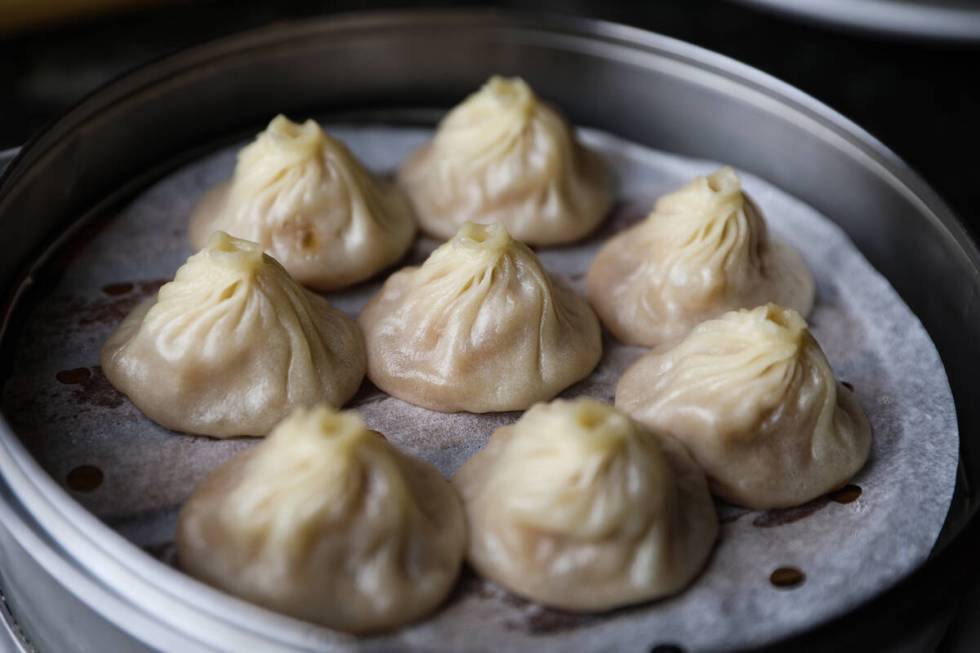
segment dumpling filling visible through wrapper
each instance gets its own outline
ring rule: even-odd
[[[412,243],[417,229],[409,202],[392,183],[374,178],[342,143],[328,135],[311,119],[299,125],[280,115],[250,144],[240,151],[233,178],[209,192],[197,207],[190,223],[190,240],[195,249],[203,247],[213,231],[222,230],[234,236],[257,242],[301,283],[319,290],[337,290],[367,279],[401,259]]]

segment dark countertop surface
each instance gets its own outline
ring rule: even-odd
[[[644,3],[540,0],[536,2],[493,2],[498,6],[583,15],[620,22],[666,34],[714,50],[762,70],[805,91],[850,118],[878,138],[918,171],[940,194],[975,235],[980,231],[980,47],[893,39],[808,25],[718,0],[656,0]],[[274,22],[339,11],[416,6],[415,2],[288,1],[169,1],[159,6],[0,36],[0,150],[18,145],[86,93],[128,69],[172,51],[222,35]],[[980,590],[975,588],[940,648],[944,653],[977,650],[980,637]],[[484,6],[491,3],[471,1],[429,2],[428,6]],[[934,641],[915,650],[935,650]]]

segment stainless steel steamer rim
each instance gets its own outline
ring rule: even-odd
[[[521,74],[579,123],[600,127],[637,141],[694,156],[722,158],[774,182],[841,223],[872,263],[883,272],[923,321],[943,357],[957,401],[966,474],[977,467],[968,435],[978,419],[979,392],[965,383],[980,346],[980,256],[962,228],[928,186],[886,148],[850,122],[804,94],[753,69],[687,44],[632,28],[590,20],[480,12],[350,15],[257,30],[186,51],[134,71],[87,98],[28,144],[0,179],[0,226],[9,235],[10,254],[0,260],[0,287],[11,289],[41,250],[70,223],[140,175],[158,176],[160,162],[172,161],[205,143],[260,124],[279,111],[300,115],[383,106],[446,106],[494,72]],[[84,639],[106,644],[101,650],[139,650],[146,645],[165,650],[318,650],[348,638],[262,610],[194,582],[139,551],[80,506],[40,468],[5,422],[0,422],[0,472],[3,476],[0,545],[3,586],[18,617],[41,650],[89,650]],[[948,517],[945,538],[950,540],[968,521],[965,509]],[[23,569],[43,575],[49,603],[36,601],[41,584],[24,578]],[[65,619],[85,628],[60,635],[49,627]],[[937,564],[931,563],[902,583],[919,582]],[[4,336],[14,326],[7,315]]]
[[[940,40],[965,43],[974,43],[980,41],[980,10],[975,3],[950,0],[811,0],[805,2],[794,2],[790,0],[736,0],[743,4],[807,21],[853,30],[872,32],[900,37]]]

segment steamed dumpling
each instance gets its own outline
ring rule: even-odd
[[[550,278],[530,248],[510,237],[504,226],[467,223],[453,239],[436,249],[421,267],[408,267],[391,276],[358,318],[367,340],[369,377],[382,390],[411,403],[442,412],[482,412],[522,410],[539,401],[550,399],[563,389],[588,375],[601,358],[601,338],[598,320],[586,302],[569,289]]]
[[[403,163],[398,180],[412,200],[422,228],[435,237],[447,240],[466,221],[503,224],[516,239],[535,245],[566,243],[580,239],[598,227],[613,202],[611,176],[599,157],[579,143],[562,117],[552,108],[538,99],[524,80],[494,77],[445,117],[432,141]]]
[[[733,309],[754,307],[771,301],[794,309],[805,316],[813,306],[814,282],[804,262],[792,248],[769,239],[762,213],[742,191],[739,178],[731,167],[724,167],[707,177],[699,177],[680,189],[658,199],[654,211],[644,221],[612,238],[599,252],[587,275],[588,297],[605,325],[621,342],[652,347],[682,336],[699,323]]]
[[[320,297],[300,287],[276,261],[263,253],[259,245],[218,232],[178,270],[175,279],[161,288],[157,296],[136,307],[104,344],[101,363],[108,380],[151,419],[175,431],[219,437],[266,434],[297,406],[323,401],[338,407],[352,397],[361,384],[367,363],[362,336],[355,322]]]
[[[673,594],[687,586],[704,566],[717,535],[717,518],[703,473],[681,447],[650,432],[609,405],[589,398],[535,405],[514,424],[496,430],[486,447],[465,463],[452,480],[463,498],[469,527],[468,559],[478,572],[519,595],[553,607],[580,611],[603,610]]]
[[[430,464],[401,453],[379,434],[368,430],[356,412],[337,413],[322,406],[309,410],[300,409],[283,422],[260,444],[225,463],[204,480],[181,510],[176,536],[180,566],[195,577],[235,595],[285,614],[340,630],[360,634],[392,629],[419,619],[435,610],[451,590],[459,571],[465,547],[465,523],[460,501],[451,485]]]
[[[331,138],[311,119],[299,125],[280,115],[252,143],[240,151],[233,179],[213,189],[199,204],[190,223],[190,237],[194,249],[202,248],[213,231],[220,230],[258,243],[302,284],[321,290],[334,290],[360,282],[399,260],[410,246],[417,231],[409,203],[394,185],[374,178],[340,141]]]
[[[800,505],[845,484],[864,465],[870,451],[871,426],[852,392],[837,382],[825,356],[798,312],[771,305],[731,313],[699,325],[680,343],[655,349],[636,362],[622,377],[616,390],[616,405],[641,422],[683,441],[708,476],[714,493],[733,503],[759,509]]]

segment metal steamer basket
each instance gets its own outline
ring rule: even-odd
[[[681,42],[628,27],[581,19],[528,17],[486,12],[352,15],[278,26],[217,41],[156,62],[109,84],[79,104],[24,147],[0,176],[0,283],[5,309],[0,348],[5,379],[19,322],[19,299],[45,284],[40,265],[63,235],[87,219],[123,202],[179,164],[258,127],[279,111],[294,115],[359,114],[394,108],[446,107],[494,73],[520,74],[578,124],[599,128],[652,147],[691,156],[725,160],[773,182],[837,221],[925,324],[942,357],[954,392],[961,438],[960,480],[944,530],[930,560],[912,575],[849,614],[773,646],[796,650],[839,650],[892,641],[894,650],[910,650],[941,632],[954,590],[967,580],[959,565],[973,555],[974,474],[980,473],[980,451],[970,437],[980,423],[980,390],[971,378],[980,353],[980,255],[962,227],[930,188],[879,142],[814,99],[746,66]],[[0,577],[4,603],[0,608],[15,646],[38,651],[278,651],[329,650],[329,640],[311,648],[309,634],[261,609],[222,610],[218,595],[134,547],[78,504],[37,464],[5,420],[0,422]]]

